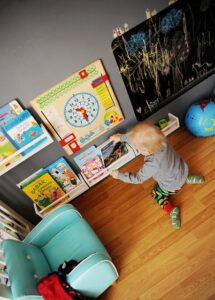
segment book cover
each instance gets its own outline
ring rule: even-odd
[[[6,227],[2,224],[0,224],[0,237],[2,240],[7,239],[17,239],[15,240],[19,239],[19,238],[14,231],[11,230]]]
[[[43,168],[42,168],[38,170],[29,176],[27,177],[17,185],[18,187],[23,188],[25,186],[34,179],[35,179],[39,176],[45,172]]]
[[[12,119],[2,126],[2,129],[4,133],[17,149],[19,149],[23,147],[37,138],[43,134],[43,132],[41,128],[37,122],[28,110],[25,110],[13,119]],[[45,136],[45,138],[37,142],[37,143],[25,150],[24,150],[22,154],[27,154],[38,146],[47,138]]]
[[[115,143],[112,141],[110,141],[102,147],[101,148],[102,157],[104,162],[105,167],[107,167],[113,163],[115,161],[121,157],[125,154],[128,153],[128,150],[126,146],[126,143],[122,142]]]
[[[12,119],[13,119],[18,115],[23,112],[23,108],[20,105],[17,100],[13,100],[8,103],[0,107],[0,127],[1,127],[6,124],[6,123]]]
[[[64,195],[65,193],[61,188],[59,185],[49,173],[47,170],[41,174],[37,177],[22,187],[22,191],[41,208],[44,208],[48,206],[55,201]]]
[[[100,157],[98,156],[96,156],[90,159],[90,160],[86,162],[81,166],[81,170],[86,177],[88,179],[89,179],[99,173],[104,169],[104,166],[102,161]],[[96,176],[95,180],[97,178]]]
[[[84,151],[79,155],[77,155],[74,159],[74,160],[80,169],[86,177],[88,179],[92,177],[104,169],[104,165],[101,158],[101,154],[100,150],[95,147],[96,146],[91,146],[91,147]]]
[[[0,161],[4,161],[3,160],[10,156],[17,151],[17,150],[4,134],[2,132],[0,128]],[[19,156],[20,158],[20,155]]]
[[[21,232],[22,232],[22,229],[25,229],[19,221],[14,219],[13,217],[9,215],[5,212],[4,211],[2,215],[2,213],[0,210],[0,228],[4,231],[17,239],[21,239],[21,236],[23,236]]]
[[[52,176],[65,192],[67,193],[72,190],[78,185],[80,184],[80,180],[79,179],[71,167],[66,160],[62,157],[61,157],[54,162],[46,167],[46,168]]]
[[[14,100],[10,102],[1,107],[0,108],[0,162],[15,153],[17,149],[16,148],[5,135],[2,130],[1,127],[7,123],[9,121],[14,118],[22,112],[23,110],[18,101]],[[23,155],[19,154],[15,156],[10,160],[7,160],[7,162],[0,164],[0,171],[4,170],[4,169],[12,163],[19,159],[19,158]]]

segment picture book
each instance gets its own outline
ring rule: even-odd
[[[12,216],[7,214],[4,210],[3,214],[1,208],[0,210],[0,229],[1,229],[8,234],[9,234],[17,239],[22,239],[21,236],[22,236],[21,229],[22,228],[24,229],[23,225],[17,220],[15,220]]]
[[[4,133],[17,149],[19,149],[23,147],[37,138],[41,135],[43,134],[43,132],[41,128],[37,122],[28,110],[24,110],[23,112],[18,115],[13,119],[12,119],[2,126],[2,129]],[[33,150],[36,147],[42,143],[46,138],[45,136],[45,138],[39,141],[35,144],[22,152],[22,154],[26,154]]]
[[[102,147],[101,148],[102,157],[104,162],[105,167],[107,167],[113,163],[115,161],[121,157],[125,154],[128,153],[128,150],[126,146],[126,143],[122,142],[122,143],[120,142],[116,143],[112,141],[110,141]]]
[[[49,173],[46,169],[39,176],[35,178],[31,181],[22,186],[22,191],[41,208],[45,208],[58,199],[62,197],[65,193],[61,188],[59,185]]]
[[[104,169],[104,166],[102,161],[100,157],[98,156],[96,156],[92,158],[91,159],[81,166],[81,170],[86,177],[88,179],[94,176]]]
[[[78,185],[80,184],[80,180],[79,179],[71,167],[65,159],[66,158],[61,157],[45,168],[47,169],[52,176],[66,193],[67,193],[72,190]]]
[[[22,113],[23,109],[17,100],[13,100],[8,103],[0,107],[0,127],[2,127],[4,125],[9,121],[14,118],[21,113]]]
[[[11,230],[6,227],[2,224],[0,222],[0,239],[4,240],[5,239],[19,239],[19,238],[14,231]]]
[[[80,154],[75,157],[74,160],[80,169],[86,177],[88,179],[94,176],[104,169],[104,165],[101,158],[101,152],[95,146],[91,146],[91,147],[84,151]]]
[[[1,107],[0,108],[0,162],[10,156],[17,151],[16,147],[12,144],[8,138],[6,137],[1,128],[4,125],[9,121],[14,118],[22,112],[23,110],[18,101],[14,100],[10,102]],[[7,160],[7,162],[3,163],[0,164],[0,171],[4,170],[7,166],[14,162],[22,156],[21,154],[14,156],[11,160]]]
[[[0,161],[1,161],[10,156],[18,150],[13,146],[13,145],[1,131],[0,132]]]
[[[40,169],[26,178],[21,182],[17,185],[21,188],[25,186],[27,185],[25,184],[27,184],[34,179],[35,179],[43,173],[44,173],[44,169],[42,168]]]

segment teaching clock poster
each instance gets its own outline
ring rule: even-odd
[[[101,60],[97,60],[80,71],[74,74],[44,93],[32,100],[31,104],[60,144],[69,155],[77,152],[85,145],[112,128],[124,120],[123,116],[107,75],[102,64]]]

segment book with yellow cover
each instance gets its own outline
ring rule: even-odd
[[[21,187],[24,193],[32,200],[42,209],[48,206],[61,197],[65,194],[65,193],[58,184],[49,173],[48,171],[43,171],[45,172],[41,173],[35,178]]]

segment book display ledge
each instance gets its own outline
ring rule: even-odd
[[[40,125],[43,131],[43,134],[17,151],[11,155],[0,162],[0,169],[3,165],[7,166],[2,170],[0,170],[0,177],[1,176],[21,163],[41,150],[53,142],[53,140],[52,138],[44,126],[42,124]],[[19,156],[21,157],[19,158],[12,163],[8,162],[12,159],[19,154],[20,154],[24,151],[33,146],[41,140],[45,138],[46,136],[46,138],[42,144],[36,146],[35,148],[28,153],[23,156]]]
[[[93,186],[105,178],[110,175],[111,171],[114,170],[118,169],[129,162],[136,157],[135,151],[131,146],[127,144],[128,153],[125,154],[121,157],[115,161],[95,175],[89,178],[85,178],[87,177],[82,173],[81,174],[86,182],[87,182],[88,186],[91,187]],[[98,149],[102,147],[105,143],[98,147]]]
[[[176,116],[170,113],[168,113],[168,119],[167,126],[160,130],[164,133],[165,137],[166,136],[170,134],[180,127],[179,118]]]
[[[80,184],[79,184],[72,190],[62,196],[52,203],[46,207],[41,209],[35,204],[37,203],[33,203],[33,206],[36,214],[42,218],[44,218],[51,210],[56,208],[57,207],[61,204],[67,203],[69,202],[83,193],[90,188],[88,186],[80,174],[78,175],[77,175],[80,181]],[[21,188],[21,185],[19,184],[16,185],[20,188]]]
[[[8,279],[8,277],[3,256],[3,252],[1,248],[1,242],[5,239],[10,239],[21,240],[30,232],[33,227],[33,225],[27,221],[12,209],[6,205],[3,201],[0,200],[0,292],[1,290],[1,289],[8,290],[8,294],[10,293],[10,289]],[[0,299],[9,299],[7,298],[2,298],[0,295]]]

